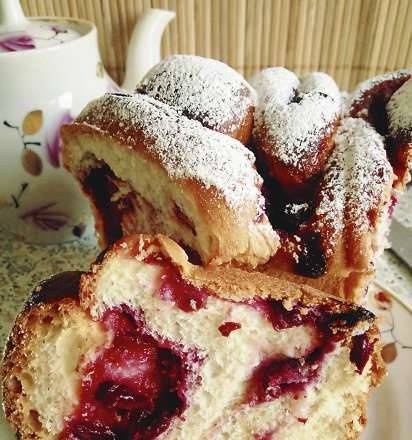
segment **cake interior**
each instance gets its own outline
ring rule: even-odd
[[[196,374],[201,360],[195,350],[187,350],[180,346],[164,339],[153,337],[146,331],[144,321],[140,313],[129,309],[124,305],[106,311],[101,320],[104,329],[109,335],[110,342],[98,352],[96,357],[83,367],[79,402],[74,412],[67,418],[65,427],[60,436],[61,439],[109,439],[113,438],[130,439],[150,439],[155,438],[166,429],[174,418],[180,416],[187,406],[186,390],[198,380]]]
[[[15,372],[7,381],[15,391],[16,404],[32,415],[30,428],[40,439],[118,439],[131,440],[207,438],[226,439],[311,439],[316,438],[347,439],[349,433],[359,433],[364,425],[364,406],[371,383],[372,355],[376,339],[368,329],[369,312],[362,309],[338,313],[322,303],[309,305],[258,297],[240,300],[216,294],[206,287],[191,285],[167,258],[154,253],[143,261],[130,254],[124,242],[125,253],[107,258],[99,269],[87,313],[78,306],[70,311],[51,305],[35,325],[27,351],[27,367],[24,372]],[[351,330],[360,322],[364,323],[355,331]],[[42,373],[47,364],[47,377]]]
[[[73,378],[72,393],[66,393],[60,374],[62,361],[60,353],[65,346],[59,333],[61,324],[55,315],[56,326],[39,326],[39,336],[33,335],[33,347],[41,341],[40,355],[30,357],[27,371],[31,371],[31,380],[14,377],[24,389],[31,382],[30,393],[25,393],[26,405],[36,412],[36,431],[46,433],[38,438],[150,440],[156,438],[179,439],[185,438],[244,439],[311,439],[316,438],[347,439],[348,433],[359,432],[364,424],[364,405],[371,382],[372,355],[375,339],[369,336],[367,326],[353,334],[350,329],[358,322],[369,318],[368,312],[358,309],[352,313],[335,313],[323,304],[310,306],[254,297],[237,301],[214,294],[210,289],[193,285],[182,277],[179,271],[166,259],[155,256],[142,261],[125,254],[107,259],[98,274],[89,316],[82,312],[75,329],[80,335],[95,325],[99,337],[86,353],[81,353],[63,367]],[[55,406],[35,379],[44,364],[49,366],[47,382],[53,386],[52,395],[64,396],[66,404]]]
[[[122,162],[121,169],[112,169],[110,165],[92,154],[88,153],[82,159],[79,177],[83,190],[91,200],[95,213],[96,226],[102,231],[100,235],[101,245],[105,247],[122,237],[136,233],[143,233],[152,234],[161,233],[170,237],[184,247],[193,263],[199,264],[201,260],[200,252],[210,253],[216,244],[210,236],[205,231],[196,203],[179,190],[179,185],[169,185],[167,176],[158,170],[156,165],[141,158],[130,163]],[[133,182],[122,179],[117,176],[133,174]],[[88,142],[94,143],[96,149],[99,150],[99,141],[88,138]],[[102,150],[113,151],[112,145],[106,144]]]

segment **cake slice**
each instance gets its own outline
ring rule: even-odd
[[[269,260],[278,247],[278,236],[273,230],[264,211],[265,202],[261,191],[262,179],[255,170],[253,154],[237,140],[204,127],[198,121],[190,120],[167,105],[145,95],[108,94],[91,102],[82,112],[73,124],[65,125],[61,132],[64,143],[63,154],[65,166],[75,177],[90,200],[95,216],[95,222],[100,244],[104,247],[125,235],[136,233],[159,233],[169,236],[190,251],[193,260],[207,264],[235,263],[253,267]]]
[[[160,236],[135,235],[120,240],[84,274],[62,274],[40,285],[16,321],[7,345],[2,371],[3,393],[6,416],[21,439],[105,440],[194,439],[278,440],[327,439],[341,440],[358,438],[366,422],[365,407],[370,388],[380,383],[384,370],[381,362],[379,336],[374,316],[365,309],[325,296],[317,290],[257,273],[247,273],[235,268],[215,267],[204,268],[190,264],[184,251],[170,239]]]

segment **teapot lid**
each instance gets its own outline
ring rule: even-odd
[[[32,18],[28,19],[24,16],[20,5],[19,0],[2,0],[0,3],[0,52],[13,52],[30,50],[56,46],[60,45],[78,38],[86,33],[84,27],[75,20],[65,19]]]

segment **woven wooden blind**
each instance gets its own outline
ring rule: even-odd
[[[95,22],[98,28],[100,48],[104,64],[114,79],[120,82],[123,77],[127,44],[136,19],[143,10],[151,7],[175,10],[178,17],[169,26],[163,37],[162,45],[163,55],[174,53],[191,53],[219,59],[229,64],[247,77],[267,66],[285,66],[299,73],[315,70],[325,71],[333,75],[343,89],[350,89],[360,80],[385,71],[412,66],[412,0],[406,0],[21,0],[27,16],[67,16],[85,18]]]

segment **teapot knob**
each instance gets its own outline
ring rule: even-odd
[[[21,31],[25,30],[29,22],[24,15],[19,0],[0,0],[0,33],[5,33],[12,32]]]
[[[161,38],[164,30],[167,25],[175,16],[175,12],[159,9],[147,9],[137,22],[133,31],[129,45],[127,58],[125,79],[122,86],[125,90],[132,91],[147,72],[152,67],[160,61],[160,54]]]

